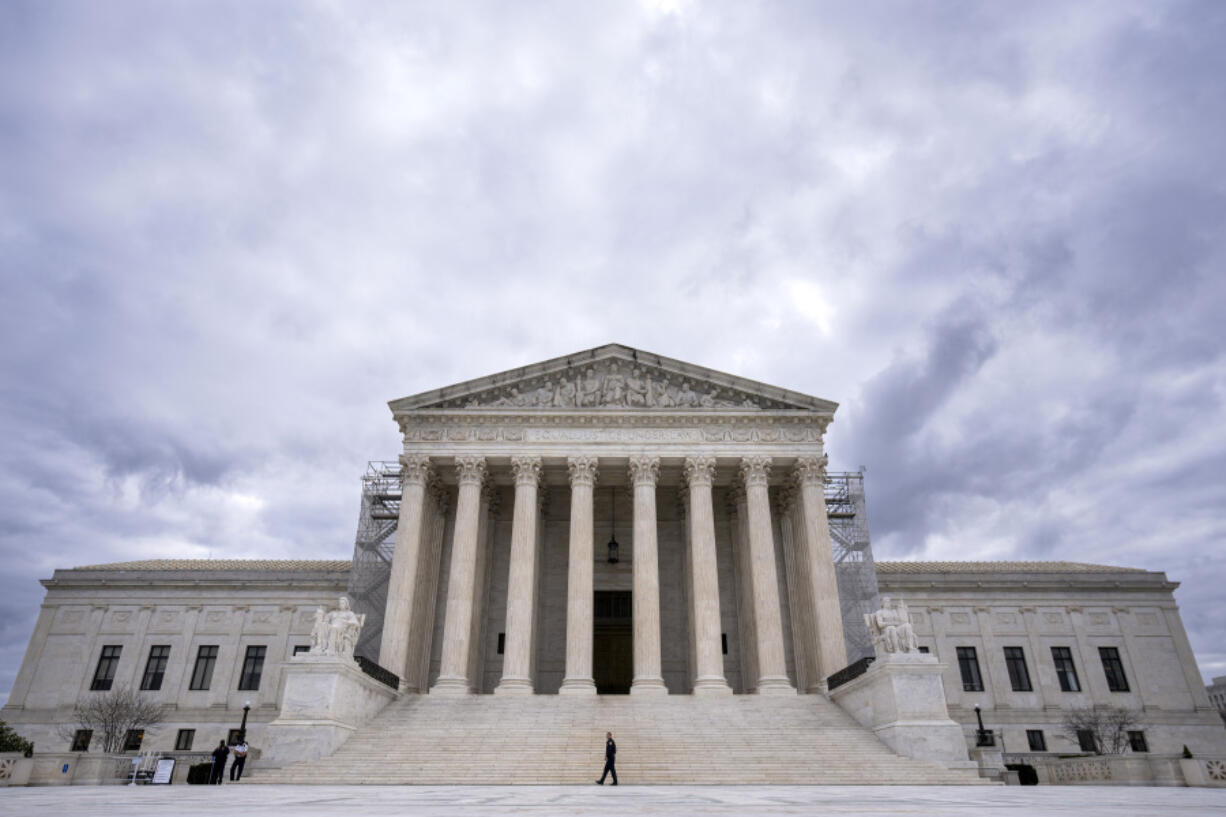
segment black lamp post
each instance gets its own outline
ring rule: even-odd
[[[993,745],[992,741],[984,726],[981,714],[981,707],[977,703],[974,708],[978,724],[977,738],[976,745],[981,747]]]
[[[611,537],[607,545],[608,551],[607,563],[616,564],[619,560],[619,545],[615,538],[615,488],[610,486],[611,504]]]
[[[251,705],[251,701],[246,701],[243,708],[243,715],[239,733],[239,741],[241,742],[245,741],[245,734],[248,716]]]

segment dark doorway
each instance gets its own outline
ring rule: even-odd
[[[595,591],[594,605],[593,675],[598,694],[628,694],[633,680],[633,640],[632,595],[630,591]]]

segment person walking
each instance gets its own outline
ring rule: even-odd
[[[611,732],[606,732],[606,739],[605,753],[606,759],[601,778],[595,781],[599,785],[603,785],[606,776],[612,774],[612,785],[618,785],[618,780],[615,768],[616,745]]]
[[[248,752],[248,746],[244,736],[239,738],[239,743],[234,746],[234,758],[230,768],[230,781],[235,782],[240,781],[245,766],[245,762]]]
[[[226,760],[229,754],[229,750],[224,739],[222,739],[212,753],[213,759],[213,766],[211,771],[210,780],[210,784],[220,784],[223,782]]]

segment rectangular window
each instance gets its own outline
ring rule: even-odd
[[[180,729],[177,734],[175,744],[175,749],[181,751],[190,751],[194,741],[195,729]]]
[[[722,652],[723,656],[728,654],[728,642],[726,633],[721,633],[721,638]]]
[[[212,645],[208,646],[200,646],[198,652],[189,688],[191,690],[208,690],[210,686],[214,668],[218,654],[218,646]]]
[[[1109,690],[1115,692],[1127,692],[1129,689],[1118,649],[1114,647],[1100,647],[1099,650]]]
[[[266,651],[266,646],[247,646],[246,653],[238,687],[239,690],[258,690],[259,688]]]
[[[170,652],[170,646],[154,646],[150,648],[150,653],[140,687],[143,690],[160,690],[162,683]]]
[[[1139,752],[1143,753],[1148,752],[1148,745],[1143,731],[1133,731],[1131,730],[1127,732],[1130,749],[1134,752]]]
[[[71,751],[77,751],[84,752],[88,750],[92,737],[93,730],[87,729],[80,729],[75,731],[71,746]]]
[[[139,751],[144,737],[144,731],[139,729],[130,729],[126,732],[122,751]]]
[[[310,645],[295,645],[293,649],[293,655],[297,655],[305,653],[309,653]]]
[[[1032,691],[1032,687],[1025,661],[1023,647],[1004,647],[1004,654],[1008,673],[1013,691]]]
[[[1061,690],[1067,692],[1076,692],[1081,691],[1070,647],[1053,647],[1051,649],[1054,664]]]
[[[105,691],[111,689],[121,652],[122,647],[118,645],[108,645],[102,647],[101,654],[91,686],[91,690],[98,691]]]
[[[1097,743],[1094,734],[1092,730],[1077,730],[1077,736],[1080,750],[1084,752],[1090,752],[1097,753]]]
[[[498,633],[497,650],[497,654],[502,655],[504,654],[505,646],[505,633]]]
[[[1046,743],[1044,734],[1042,730],[1026,730],[1027,738],[1030,751],[1041,752],[1047,751]]]
[[[974,647],[956,647],[957,655],[964,691],[983,691],[984,687],[975,649]]]

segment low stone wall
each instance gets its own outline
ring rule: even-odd
[[[9,786],[22,786],[27,785],[33,768],[33,759],[25,757],[21,752],[0,753],[0,787]]]
[[[1034,768],[1040,784],[1061,785],[1177,786],[1226,787],[1226,757],[1204,757],[1184,758],[1173,756],[1133,754],[1118,756],[1089,756],[1062,758],[1048,755],[1011,753],[1004,756],[1007,764],[1025,764]]]

